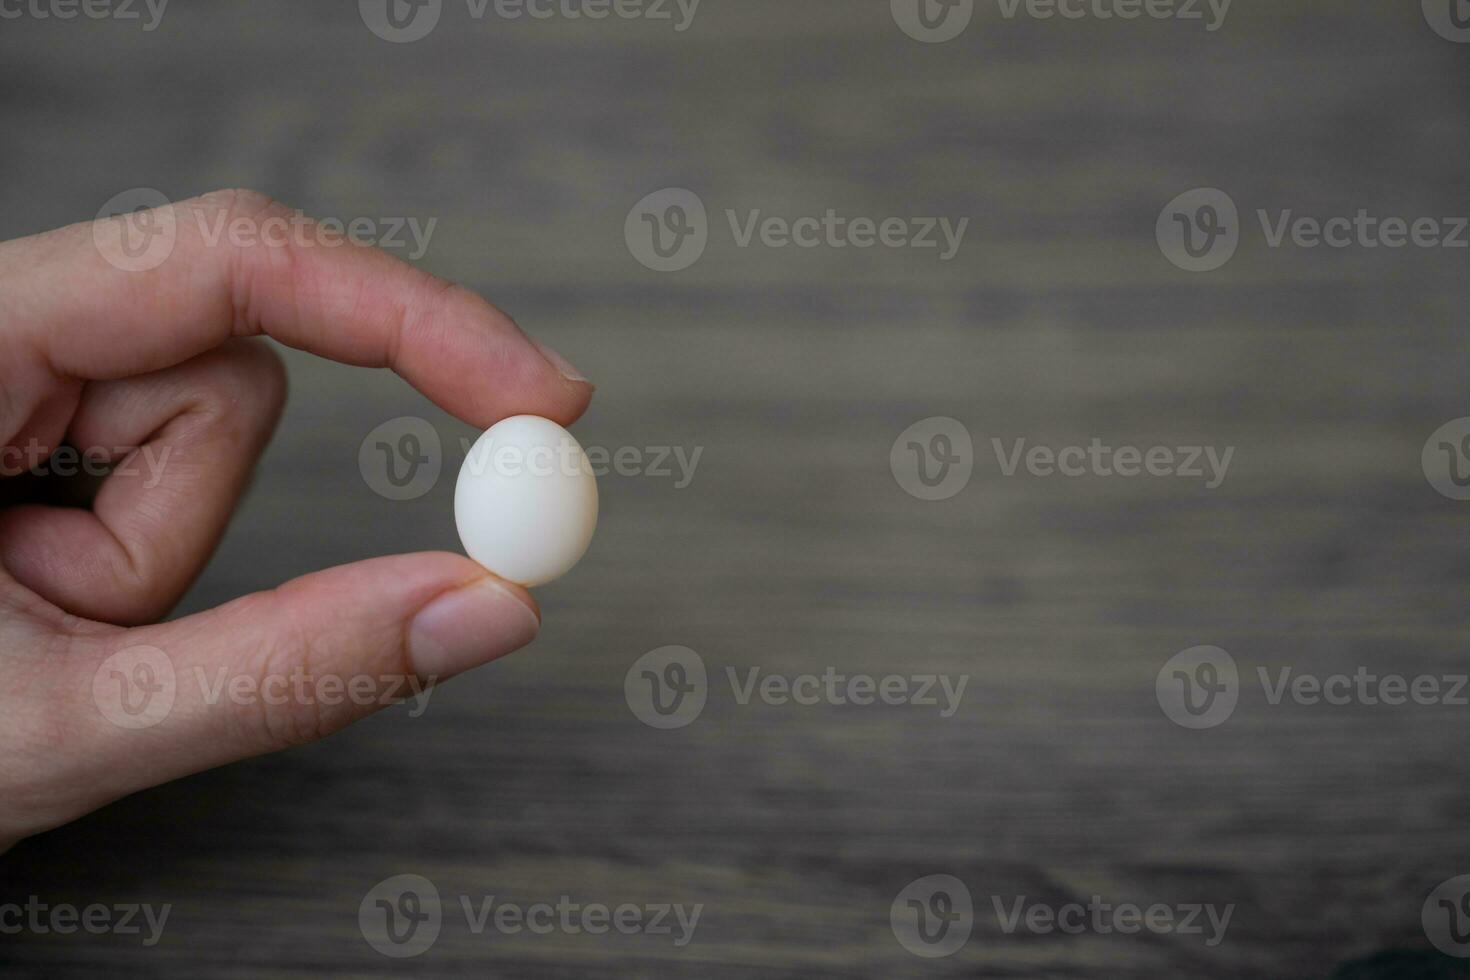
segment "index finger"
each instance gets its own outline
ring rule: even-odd
[[[223,191],[168,206],[142,216],[172,235],[165,258],[153,267],[137,259],[130,218],[79,225],[0,246],[0,277],[4,330],[18,340],[19,361],[60,376],[96,380],[129,376],[177,365],[234,337],[265,334],[287,345],[351,365],[392,368],[446,411],[481,428],[511,414],[536,414],[567,424],[582,415],[593,388],[560,356],[529,339],[509,317],[469,290],[433,277],[376,249],[338,240],[341,247],[304,247],[297,236],[260,235],[260,229],[302,219],[299,213],[251,191]],[[258,231],[245,242],[230,231],[242,222]],[[17,381],[12,392],[34,387]]]

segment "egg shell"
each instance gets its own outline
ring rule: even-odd
[[[461,540],[468,556],[501,578],[528,587],[546,584],[568,573],[584,555],[595,532],[598,514],[598,494],[595,474],[581,445],[565,428],[545,418],[526,415],[504,419],[484,432],[474,444],[460,469],[455,492],[455,520]]]

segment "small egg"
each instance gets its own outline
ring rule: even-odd
[[[455,491],[455,522],[468,556],[501,578],[529,588],[550,582],[569,572],[585,554],[595,531],[598,514],[598,490],[590,462],[578,441],[563,427],[545,418],[525,415],[504,419],[483,433],[470,450],[460,470]]]

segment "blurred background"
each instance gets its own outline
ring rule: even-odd
[[[1468,234],[1452,218],[1470,214],[1470,36],[1463,2],[1179,2],[1127,20],[1128,0],[1089,0],[1076,20],[1011,0],[717,0],[632,3],[596,20],[590,0],[519,4],[340,2],[169,3],[60,20],[54,0],[0,7],[0,239],[93,219],[116,194],[152,187],[174,201],[220,187],[251,186],[319,218],[366,219],[389,251],[478,290],[578,365],[599,390],[576,434],[586,446],[638,449],[641,463],[603,477],[600,533],[580,567],[539,593],[546,625],[535,646],[308,748],[228,767],[131,798],[0,857],[0,901],[172,905],[156,945],[129,934],[0,936],[5,976],[137,976],[852,977],[1459,977],[1470,949],[1470,908],[1452,881],[1470,871],[1470,706],[1271,697],[1280,676],[1465,674],[1470,506],[1431,461],[1470,431],[1467,384]],[[331,565],[399,551],[456,549],[452,482],[472,433],[396,378],[287,353],[293,392],[282,426],[222,547],[178,615]],[[494,901],[702,906],[693,935],[475,932],[461,908]],[[1197,447],[1234,451],[1222,478],[1005,470],[1019,439],[1030,446]],[[828,673],[966,680],[957,705],[800,703],[740,692],[747,679]],[[442,475],[394,501],[358,454],[374,429],[408,416],[439,436]],[[366,926],[375,889],[400,874],[431,881],[443,910],[437,939],[401,960]],[[1085,906],[1232,909],[1227,929],[1052,929],[1007,919],[1012,908]],[[639,700],[640,657],[674,645],[704,666],[703,708],[656,728]],[[1277,228],[1359,214],[1438,222],[1440,244],[1324,243]],[[919,233],[931,218],[940,248],[854,243],[835,231],[792,246],[766,221],[828,214]],[[1196,716],[1171,658],[1201,646],[1184,675],[1228,687],[1233,708]],[[672,450],[699,461],[683,481]]]

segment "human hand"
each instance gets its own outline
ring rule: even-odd
[[[317,739],[376,709],[371,698],[211,698],[190,676],[245,678],[257,691],[288,690],[281,678],[396,678],[421,688],[529,644],[540,626],[531,595],[458,555],[433,553],[394,556],[333,568],[177,621],[155,625],[204,567],[279,416],[285,393],[285,369],[259,335],[347,364],[393,368],[443,409],[482,429],[509,415],[534,413],[568,425],[585,411],[593,389],[562,358],[529,340],[509,318],[476,296],[365,247],[301,248],[291,243],[222,244],[200,229],[296,215],[259,195],[244,191],[214,193],[168,208],[173,250],[155,269],[130,270],[122,247],[125,219],[79,225],[0,245],[0,849],[140,789],[229,761]],[[89,509],[55,505],[76,482],[15,475],[64,445],[119,466],[99,483]],[[130,700],[164,684],[175,678],[163,716]],[[152,481],[137,460],[165,460]],[[141,715],[135,720],[108,710],[107,699]],[[125,459],[112,458],[112,447],[141,447]],[[13,502],[40,488],[42,502]]]

